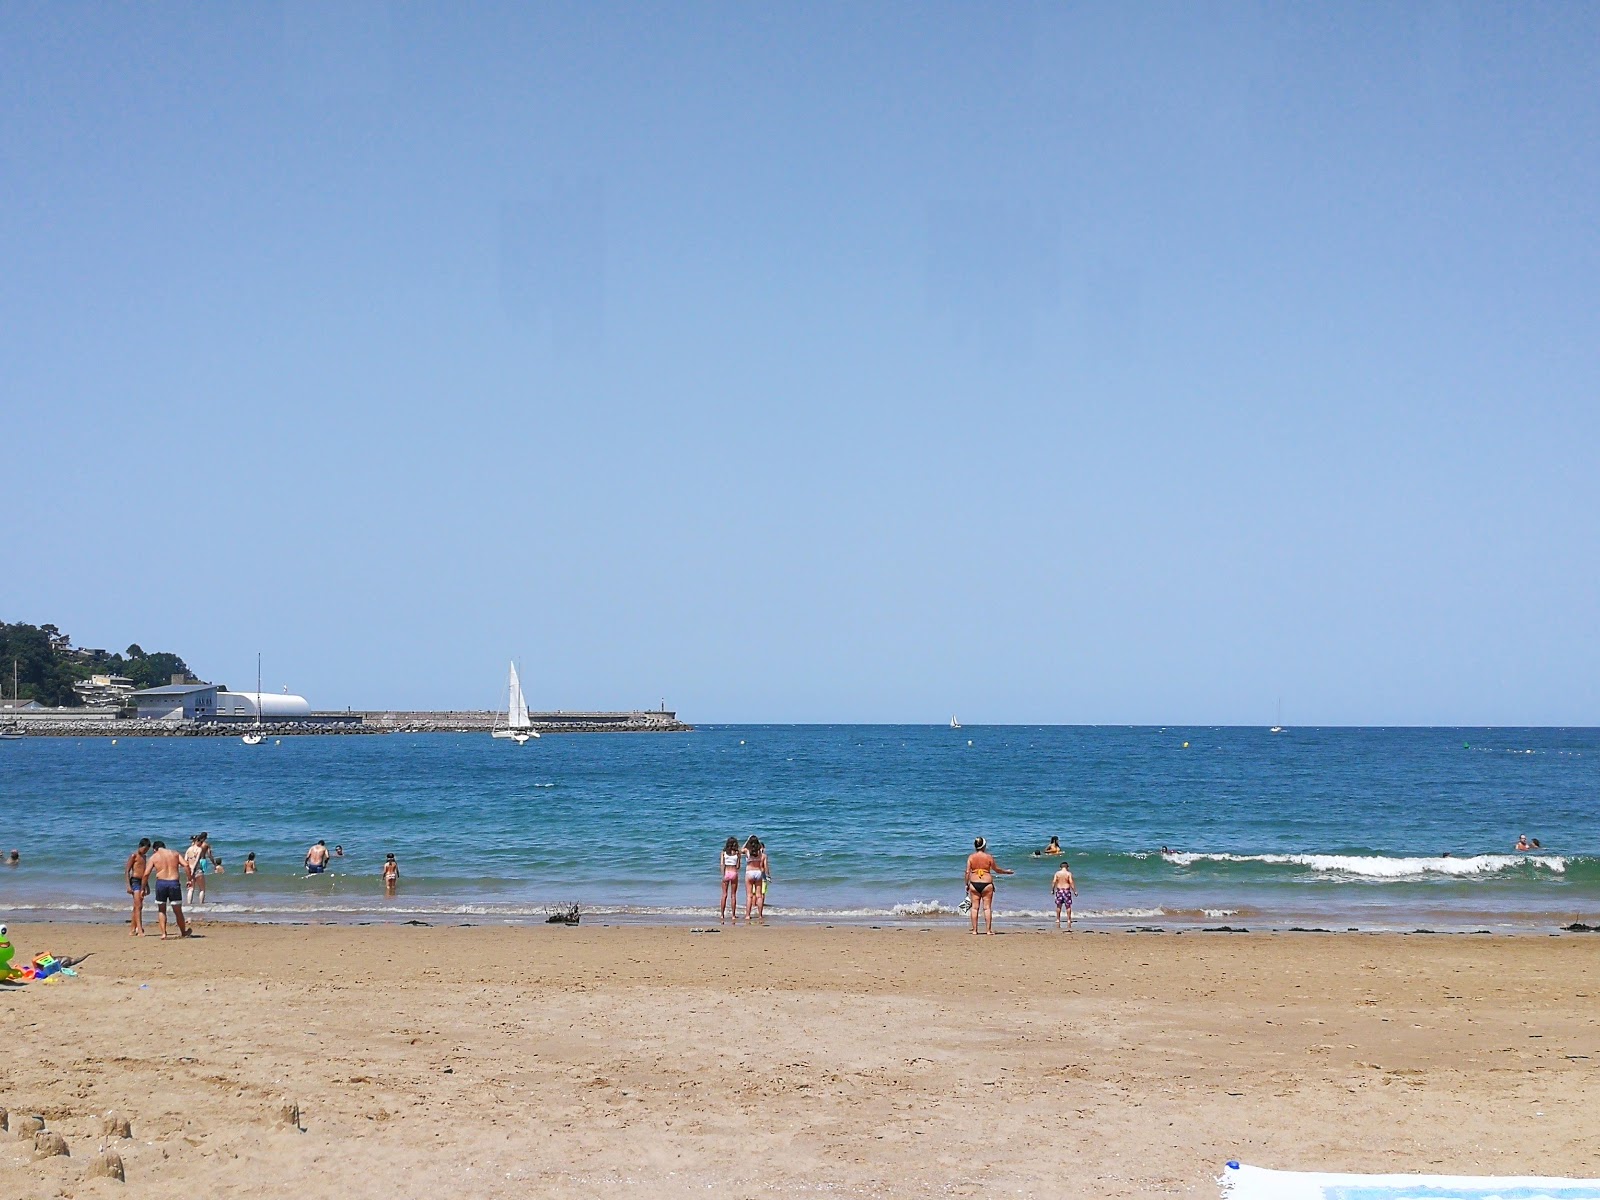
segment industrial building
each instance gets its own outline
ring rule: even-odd
[[[171,721],[209,720],[215,717],[220,686],[215,684],[175,682],[171,685],[134,692],[133,696],[138,718]]]
[[[223,685],[175,679],[170,685],[135,692],[132,697],[139,718],[175,722],[201,722],[225,724],[282,723],[360,724],[360,717],[353,714],[314,713],[308,701],[301,696],[284,693],[230,692]]]
[[[308,701],[303,697],[286,693],[252,693],[220,691],[217,696],[215,714],[218,718],[256,720],[258,715],[263,721],[303,719],[310,716],[312,711]]]

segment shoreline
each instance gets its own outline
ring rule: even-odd
[[[1227,917],[1201,917],[1169,913],[1150,917],[1077,916],[1070,936],[1123,934],[1179,936],[1200,934],[1225,936],[1414,937],[1564,938],[1600,934],[1600,918],[1513,921],[1497,920],[1407,922],[1328,926],[1306,925],[1237,914]],[[531,929],[560,923],[548,920],[566,907],[555,903],[514,914],[470,906],[398,908],[394,910],[326,908],[249,913],[210,904],[187,906],[183,909],[191,924],[250,927]],[[941,916],[844,913],[800,913],[771,909],[769,919],[754,929],[817,929],[964,932],[969,928],[966,915]],[[580,906],[580,925],[592,928],[674,931],[686,929],[720,931],[749,928],[748,922],[720,923],[716,908],[668,912]],[[125,929],[129,924],[129,904],[46,908],[23,903],[7,907],[10,924]],[[996,914],[996,935],[1057,934],[1053,918],[1001,914]],[[147,900],[144,915],[147,927],[153,927],[157,906]]]
[[[113,1142],[128,1173],[117,1194],[139,1199],[197,1191],[222,1200],[278,1189],[308,1200],[352,1200],[414,1194],[416,1180],[447,1173],[454,1189],[479,1198],[817,1194],[877,1200],[1000,1191],[1026,1197],[1210,1196],[1228,1158],[1275,1168],[1505,1175],[1593,1173],[1598,957],[1572,938],[1352,936],[981,937],[957,929],[754,927],[704,937],[682,928],[289,927],[213,923],[192,941],[133,940],[115,926],[11,925],[19,953],[89,954],[75,978],[0,991],[16,1017],[0,1075],[0,1100],[13,1114],[38,1113],[69,1142],[71,1157],[34,1161],[23,1142],[0,1139],[0,1193],[26,1200],[111,1193],[84,1179],[107,1110],[131,1120],[133,1138]]]

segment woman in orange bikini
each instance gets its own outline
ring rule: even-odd
[[[993,914],[992,908],[995,891],[995,879],[998,874],[1011,875],[1013,871],[1000,867],[988,850],[985,838],[979,837],[974,840],[974,851],[967,860],[965,878],[968,895],[971,902],[971,931],[975,936],[978,932],[979,912],[986,912],[986,933],[992,935]]]

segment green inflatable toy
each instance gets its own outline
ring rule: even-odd
[[[0,924],[0,979],[13,979],[20,978],[22,973],[12,968],[11,963],[14,953],[14,948],[10,942],[6,926]]]

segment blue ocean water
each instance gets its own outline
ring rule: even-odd
[[[1030,853],[1059,835],[1079,884],[1078,918],[1113,925],[1193,922],[1340,928],[1539,928],[1600,917],[1600,730],[1316,729],[1038,727],[737,726],[686,733],[547,736],[522,748],[478,734],[284,738],[253,749],[235,739],[39,738],[0,744],[0,851],[19,848],[22,866],[0,870],[0,918],[114,914],[126,906],[119,868],[139,836],[159,837],[180,848],[205,828],[228,870],[207,889],[215,913],[264,918],[541,920],[549,906],[572,901],[607,919],[699,919],[716,911],[718,850],[725,836],[761,835],[773,859],[769,915],[826,920],[953,920],[972,837],[982,834],[1014,877],[1002,880],[996,912],[1020,924],[1051,915],[1047,882],[1057,863]],[[300,863],[316,838],[346,849],[329,875],[307,879]],[[378,872],[387,851],[402,864],[398,896],[384,898]],[[1543,841],[1538,854],[1511,853],[1521,832]],[[247,851],[261,864],[255,877],[239,873]]]

